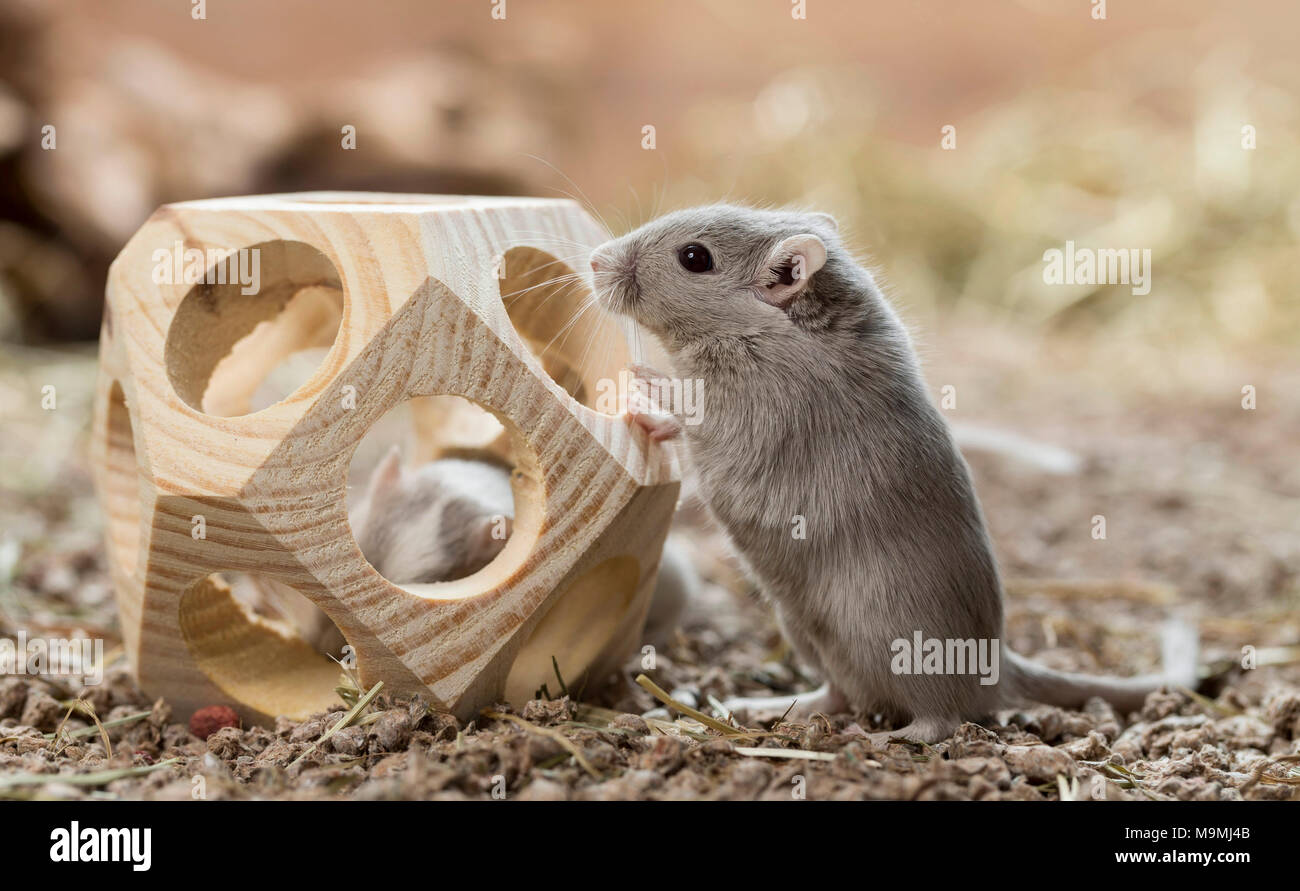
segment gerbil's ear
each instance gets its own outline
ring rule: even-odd
[[[504,547],[513,529],[512,518],[502,515],[481,517],[472,524],[467,545],[467,562],[475,571],[490,562]]]
[[[830,214],[822,212],[815,212],[810,214],[813,219],[826,225],[834,231],[838,231],[838,224],[835,218]]]
[[[373,501],[397,489],[400,485],[402,477],[402,462],[400,446],[393,445],[384,458],[372,473],[368,489],[369,498]]]
[[[768,304],[784,308],[806,287],[812,275],[822,268],[827,258],[825,243],[814,234],[806,233],[786,238],[773,249],[766,264],[770,283],[759,282],[758,297]]]

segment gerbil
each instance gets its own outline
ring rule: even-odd
[[[367,561],[388,580],[396,584],[440,582],[462,578],[487,565],[503,548],[511,530],[514,502],[507,468],[479,460],[443,459],[426,463],[414,469],[403,468],[399,449],[395,445],[371,475],[365,496],[348,515],[354,536]]]
[[[411,469],[403,467],[400,451],[395,445],[371,474],[364,496],[348,514],[353,536],[366,559],[384,578],[397,585],[448,581],[463,578],[484,567],[501,552],[512,530],[514,505],[508,469],[486,461],[442,458]],[[645,633],[647,642],[658,643],[672,630],[696,582],[694,572],[671,537],[665,547]],[[277,583],[259,580],[260,596],[254,602],[255,609],[285,618],[308,642],[323,652],[338,653],[346,642],[325,613],[302,597],[289,597]]]
[[[632,318],[663,344],[680,378],[703,381],[697,425],[644,412],[630,416],[655,439],[683,434],[705,498],[765,596],[773,602],[781,627],[798,654],[822,675],[826,686],[797,700],[796,714],[856,708],[911,722],[891,735],[933,742],[951,735],[961,721],[986,719],[995,709],[1027,700],[1077,707],[1095,695],[1131,711],[1158,685],[1194,683],[1195,636],[1167,634],[1165,676],[1113,679],[1062,673],[1040,667],[1000,645],[1003,628],[1002,584],[969,472],[927,390],[907,333],[866,269],[856,263],[841,243],[834,220],[828,215],[716,205],[672,213],[597,248],[590,256],[596,290],[603,307]],[[904,673],[892,670],[899,643],[919,636],[929,640],[999,642],[1000,663],[995,682],[984,684],[976,673]],[[789,707],[791,697],[733,701],[728,708]]]
[[[484,461],[445,459],[429,462],[411,470],[403,467],[400,450],[395,445],[371,474],[364,495],[348,515],[356,542],[368,562],[390,582],[401,585],[455,580],[470,575],[487,565],[503,548],[512,528],[513,500],[508,469]],[[322,652],[339,654],[346,641],[322,610],[270,579],[257,578],[252,590],[237,593],[257,612],[286,620],[306,641]]]

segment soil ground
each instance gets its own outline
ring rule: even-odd
[[[363,721],[317,743],[347,709],[269,728],[228,728],[200,741],[187,730],[188,718],[137,689],[119,658],[102,685],[84,688],[24,677],[0,678],[0,797],[191,798],[199,775],[207,798],[487,798],[497,792],[516,799],[969,799],[1287,799],[1300,788],[1300,473],[1293,446],[1300,437],[1300,367],[1293,357],[1258,355],[1240,363],[1188,360],[1189,373],[1134,374],[1112,350],[1020,336],[993,326],[953,321],[923,338],[931,387],[954,384],[959,402],[950,415],[1067,449],[1081,460],[1076,473],[1048,474],[1011,455],[971,449],[968,454],[1008,585],[1007,644],[1054,667],[1125,675],[1155,668],[1159,623],[1179,609],[1198,623],[1209,678],[1200,697],[1183,690],[1151,694],[1141,712],[1123,716],[1097,700],[1078,712],[1045,706],[1008,711],[987,727],[968,724],[939,745],[873,745],[866,735],[881,728],[871,715],[829,715],[805,724],[777,723],[748,738],[724,738],[673,712],[651,713],[659,704],[633,681],[639,662],[583,701],[536,701],[514,712],[525,723],[483,717],[466,726],[415,701],[375,700]],[[0,402],[6,418],[0,510],[0,633],[86,634],[116,641],[114,610],[85,454],[93,354],[20,350],[0,359]],[[698,525],[693,556],[708,585],[671,644],[659,649],[651,676],[658,685],[707,708],[708,698],[805,690],[813,683],[782,645],[774,623],[699,510],[687,508],[680,522]],[[87,699],[108,727],[111,755],[94,726],[79,713],[64,721],[67,699]],[[37,394],[47,382],[59,388],[59,408],[42,412]],[[1254,385],[1259,408],[1242,409],[1240,390]],[[1260,668],[1241,670],[1243,647],[1254,647]],[[1106,539],[1092,537],[1097,515],[1107,518]]]

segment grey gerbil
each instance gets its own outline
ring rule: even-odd
[[[962,720],[982,720],[998,708],[1028,699],[1074,707],[1097,695],[1126,710],[1139,707],[1147,693],[1165,683],[1193,684],[1196,646],[1187,626],[1166,636],[1166,675],[1116,679],[1061,673],[1034,664],[1000,644],[1003,628],[1002,584],[969,472],[927,390],[908,334],[868,272],[845,250],[832,217],[822,214],[713,205],[668,214],[597,248],[591,256],[595,288],[605,308],[632,318],[662,342],[680,378],[703,381],[697,425],[648,413],[631,416],[656,439],[683,433],[704,497],[765,596],[773,602],[782,629],[801,658],[820,672],[827,685],[795,706],[799,714],[855,707],[911,722],[894,734],[930,742],[949,736]],[[895,670],[899,643],[919,636],[926,640],[999,642],[1000,669],[992,683],[972,672],[906,673]],[[791,698],[735,701],[730,706],[788,708]]]

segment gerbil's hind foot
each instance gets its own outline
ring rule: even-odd
[[[760,718],[784,718],[788,720],[805,720],[816,714],[834,714],[847,710],[849,704],[839,691],[826,684],[814,691],[794,695],[771,697],[745,697],[729,699],[722,703],[723,707],[741,723]]]
[[[868,735],[873,745],[883,748],[895,740],[933,744],[948,738],[953,735],[960,723],[957,719],[945,718],[924,718],[915,720],[911,723],[897,730],[872,733]]]

